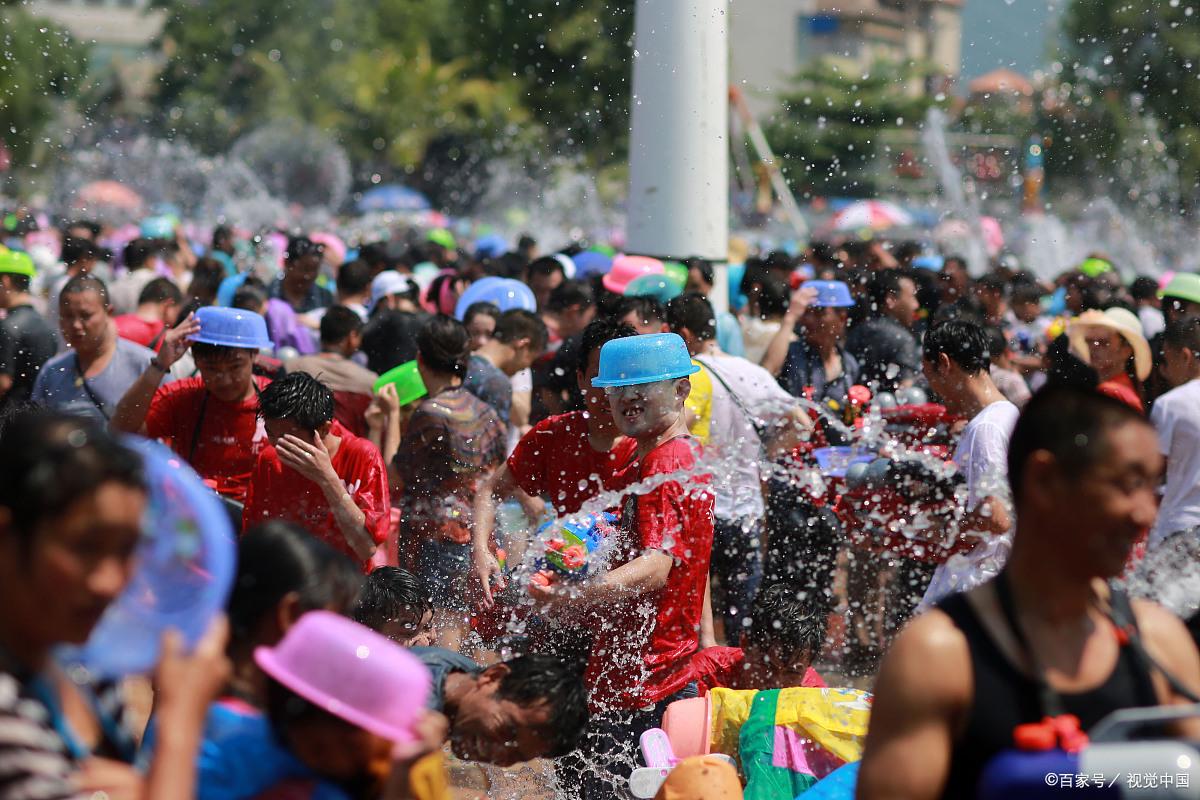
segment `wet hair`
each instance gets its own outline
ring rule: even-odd
[[[647,322],[656,321],[661,323],[666,322],[666,314],[663,305],[654,297],[647,295],[639,295],[637,296],[627,296],[622,298],[617,305],[613,317],[619,320],[632,312],[636,312],[639,319]]]
[[[574,280],[566,280],[551,291],[546,307],[548,311],[557,313],[573,306],[579,306],[586,308],[594,305],[594,294],[590,285],[584,281]]]
[[[1193,314],[1176,318],[1167,324],[1164,331],[1164,344],[1174,349],[1189,349],[1200,358],[1200,316]]]
[[[583,331],[577,353],[578,357],[578,367],[581,371],[585,371],[592,352],[599,350],[607,342],[616,339],[637,335],[636,330],[630,325],[606,318],[597,318],[587,325]]]
[[[1096,392],[1068,386],[1048,386],[1033,395],[1024,408],[1010,437],[1007,462],[1008,476],[1014,502],[1019,503],[1023,490],[1024,469],[1029,457],[1037,450],[1048,450],[1057,461],[1063,474],[1077,480],[1083,479],[1088,469],[1108,455],[1108,432],[1131,423],[1149,425],[1144,417],[1122,402]]]
[[[956,254],[952,254],[945,257],[943,264],[943,271],[952,264],[956,265],[965,271],[968,269],[965,257]]]
[[[892,298],[897,298],[901,291],[901,281],[905,279],[912,280],[911,275],[904,271],[898,270],[881,270],[873,273],[867,283],[866,288],[867,310],[868,316],[877,317],[885,315],[887,310],[887,299]]]
[[[565,271],[561,262],[552,256],[542,256],[530,263],[527,268],[527,273],[530,279],[536,276],[548,276],[557,272],[565,276]]]
[[[95,244],[89,239],[74,237],[66,237],[63,241],[61,248],[60,257],[63,263],[70,265],[82,260],[96,257],[98,253]]]
[[[306,372],[293,372],[269,384],[260,394],[258,400],[258,415],[267,420],[288,420],[308,431],[314,431],[334,418],[335,403],[333,393],[325,384]]]
[[[363,579],[360,569],[354,561],[299,526],[289,522],[273,520],[251,529],[238,542],[237,569],[227,607],[230,624],[230,648],[250,642],[262,622],[288,594],[296,594],[299,613],[322,609],[348,615],[353,610],[361,592]]]
[[[678,296],[669,302],[666,309],[667,323],[673,332],[679,333],[685,328],[700,341],[714,340],[716,336],[715,314],[710,303],[702,294],[693,292]]]
[[[828,618],[813,603],[802,598],[801,590],[787,583],[775,583],[761,587],[752,606],[748,633],[750,641],[787,650],[792,653],[806,653],[810,660],[818,657],[822,650],[826,634]]]
[[[362,331],[364,324],[360,316],[353,310],[345,306],[336,305],[329,308],[322,317],[320,324],[320,340],[322,345],[334,345],[346,340],[351,334]]]
[[[533,352],[540,353],[545,349],[549,336],[548,330],[542,319],[531,312],[521,309],[511,309],[501,314],[497,322],[494,334],[496,341],[507,344],[526,338],[530,340],[530,347]]]
[[[66,282],[61,290],[59,300],[60,304],[70,295],[93,291],[97,292],[101,300],[102,305],[107,309],[110,305],[109,293],[105,283],[99,278],[89,273],[84,273],[71,278]]]
[[[187,295],[207,305],[215,304],[218,291],[225,276],[224,271],[219,262],[208,258],[201,258],[193,269],[193,276],[187,290]]]
[[[923,358],[930,362],[936,363],[938,356],[944,354],[967,374],[972,375],[989,370],[991,351],[987,334],[983,327],[974,322],[959,318],[947,320],[937,324],[926,331],[923,341]]]
[[[353,616],[354,620],[377,631],[406,612],[414,611],[422,616],[432,609],[432,599],[428,588],[420,577],[402,568],[389,566],[379,566],[367,576]]]
[[[586,693],[582,677],[582,665],[576,662],[568,662],[549,655],[530,654],[503,663],[510,671],[499,681],[496,696],[528,709],[544,704],[549,712],[546,728],[539,732],[549,746],[547,757],[554,758],[563,756],[575,749],[581,741],[589,719]]]
[[[464,313],[463,320],[464,326],[468,325],[473,321],[475,317],[483,315],[491,317],[494,321],[498,322],[500,318],[501,312],[498,306],[493,303],[486,301],[479,301],[468,306]]]
[[[11,517],[10,529],[17,537],[26,552],[40,523],[60,517],[78,500],[106,483],[115,482],[132,488],[145,489],[142,458],[121,443],[104,428],[88,420],[32,405],[19,407],[5,415],[0,433],[0,506],[7,509]]]
[[[696,257],[685,259],[684,265],[689,271],[694,267],[699,273],[702,281],[709,286],[715,285],[715,272],[713,264],[710,261]]]
[[[373,270],[377,267],[384,269],[390,268],[392,262],[389,256],[387,243],[382,241],[378,241],[365,244],[360,247],[358,260],[363,261]]]
[[[125,267],[130,270],[135,270],[144,267],[149,258],[161,249],[160,244],[154,240],[143,238],[139,238],[131,241],[124,247],[122,256]]]
[[[224,240],[232,240],[234,235],[233,230],[229,225],[218,225],[212,230],[211,242],[214,246]]]
[[[369,290],[373,278],[370,264],[360,258],[344,264],[339,268],[336,280],[336,288],[340,293],[348,295],[359,295]]]
[[[984,329],[987,337],[989,354],[989,358],[993,361],[1004,354],[1009,348],[1009,344],[1002,329],[995,326],[988,326]]]
[[[324,251],[324,245],[304,236],[297,236],[293,237],[289,237],[286,250],[285,262],[292,262],[311,254],[322,255]]]
[[[464,325],[447,315],[436,315],[428,319],[417,334],[417,349],[422,362],[430,369],[436,372],[465,377],[469,355],[469,336]]]
[[[1135,300],[1151,300],[1156,298],[1159,288],[1158,282],[1152,278],[1145,276],[1137,276],[1130,286],[1130,295]]]
[[[177,284],[166,278],[157,278],[147,283],[138,296],[138,305],[170,301],[178,304],[182,302],[183,295]]]
[[[235,291],[231,305],[233,308],[252,311],[259,314],[263,306],[268,300],[267,293],[257,286],[244,284]]]

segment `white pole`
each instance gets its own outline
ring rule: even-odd
[[[719,310],[727,309],[728,195],[728,91],[727,0],[639,0],[636,8],[630,150],[630,187],[627,226],[627,251],[673,260],[697,255],[716,264],[716,285],[710,299]]]

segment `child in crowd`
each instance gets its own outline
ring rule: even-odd
[[[398,567],[382,566],[376,568],[368,575],[357,607],[353,615],[355,620],[405,647],[426,647],[434,644],[433,616],[432,602],[428,589],[417,575]]]
[[[800,598],[796,589],[786,584],[775,583],[760,590],[751,613],[749,630],[741,634],[740,647],[713,647],[697,652],[691,660],[702,691],[720,687],[736,689],[769,689],[798,687],[826,687],[825,683],[811,665],[821,653],[827,629],[827,618]]]

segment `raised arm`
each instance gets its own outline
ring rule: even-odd
[[[794,338],[794,330],[804,312],[815,297],[815,289],[806,289],[803,285],[792,294],[787,311],[785,313],[779,330],[772,339],[761,361],[761,366],[774,376],[778,377],[784,365],[790,345]]]
[[[128,433],[143,433],[147,414],[152,400],[164,376],[189,348],[191,337],[199,332],[199,323],[192,315],[183,323],[167,331],[159,351],[142,374],[130,387],[118,403],[110,422],[110,427],[113,431]]]

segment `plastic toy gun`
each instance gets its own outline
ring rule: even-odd
[[[539,560],[539,571],[531,579],[531,583],[545,586],[559,579],[580,580],[587,576],[592,556],[607,536],[615,532],[616,516],[607,512],[601,512],[576,519],[562,521],[552,520],[545,523],[539,528],[538,534],[545,542],[543,554]],[[551,532],[555,525],[559,526],[555,535],[545,538]]]
[[[1019,726],[1014,732],[1015,749],[998,754],[982,772],[978,795],[979,800],[996,800],[1013,797],[1032,798],[1104,797],[1200,798],[1200,752],[1195,743],[1172,739],[1130,740],[1127,736],[1147,724],[1156,725],[1197,714],[1200,705],[1128,709],[1115,712],[1092,728],[1091,737],[1079,730],[1079,719],[1069,715],[1045,718],[1041,722]]]

